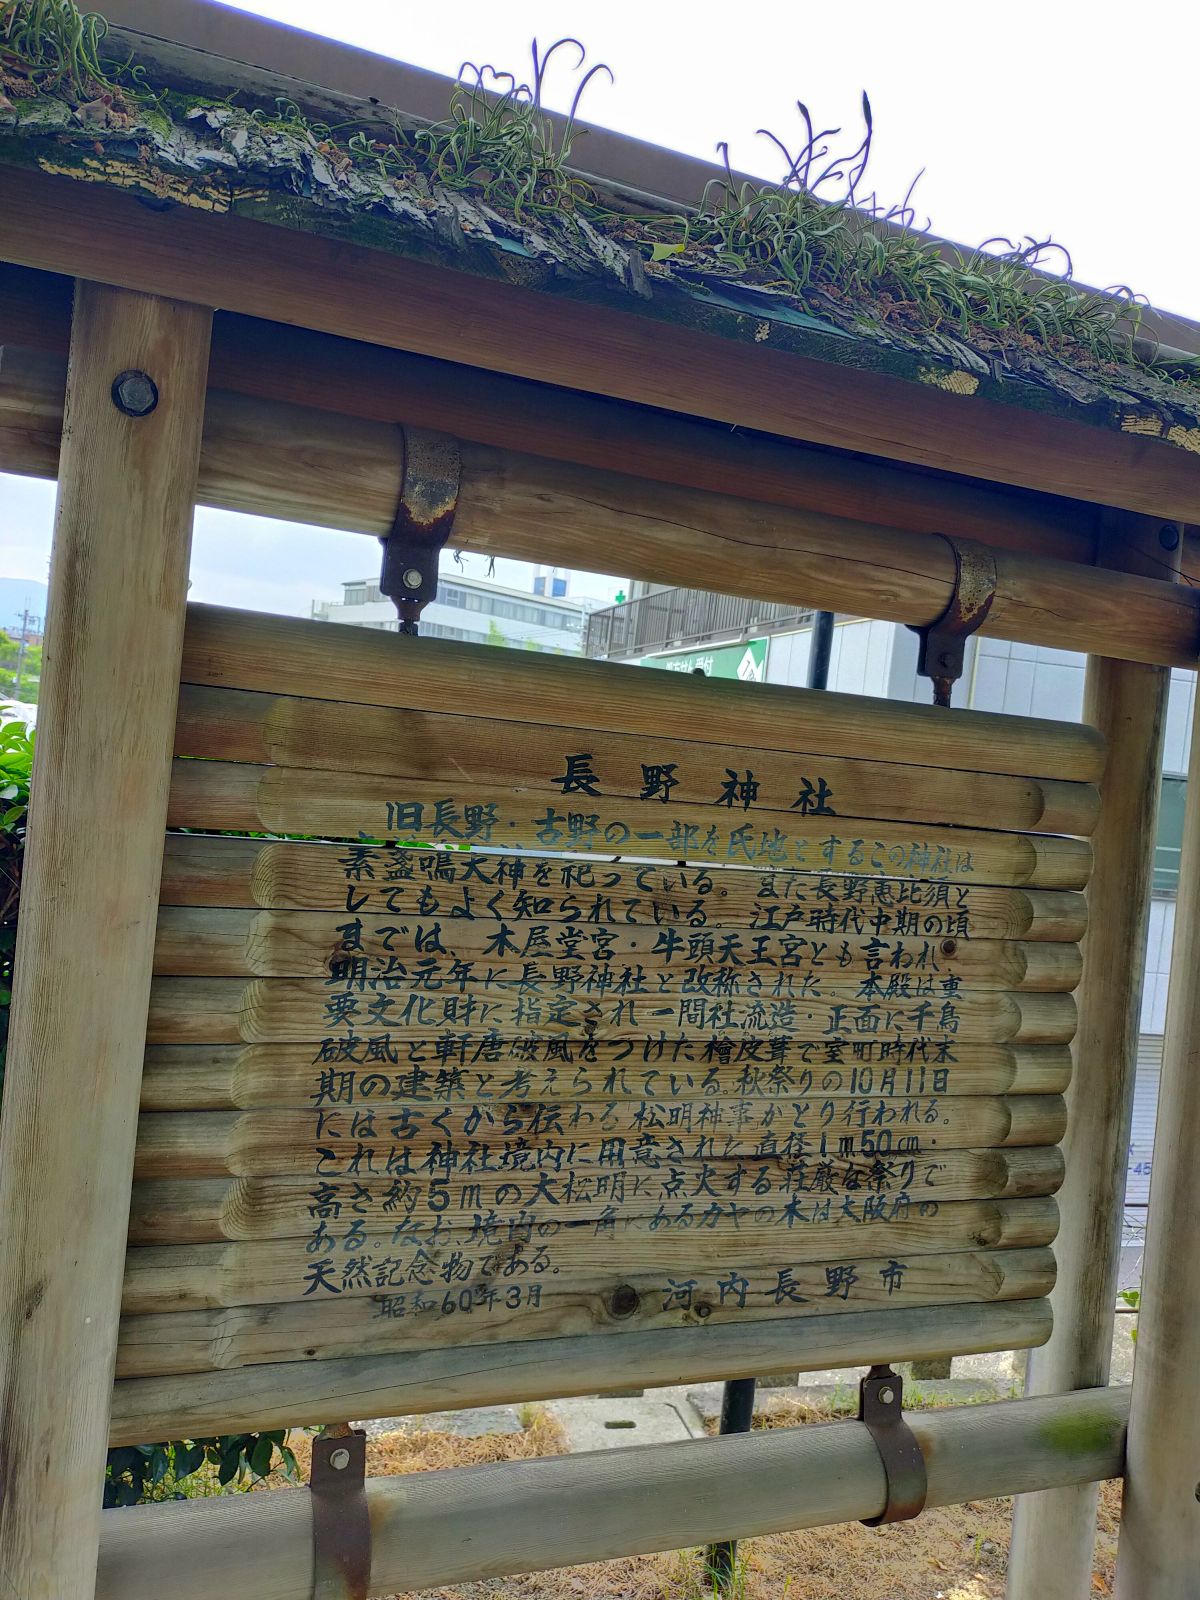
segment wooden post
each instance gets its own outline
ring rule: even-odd
[[[1116,1585],[1120,1600],[1194,1600],[1200,1571],[1200,1408],[1195,1397],[1200,1367],[1200,980],[1200,728],[1193,724],[1178,902],[1171,964],[1165,1042],[1157,1119]]]
[[[49,614],[0,1143],[0,1594],[22,1600],[89,1600],[94,1592],[104,1466],[183,628],[192,513],[207,373],[210,310],[81,282],[76,294],[48,610]]]
[[[1108,746],[1099,821],[1093,836],[1094,866],[1087,892],[1090,928],[1084,939],[1074,1077],[1068,1096],[1065,1181],[1059,1195],[1061,1225],[1055,1247],[1059,1275],[1052,1296],[1055,1329],[1047,1345],[1030,1353],[1026,1393],[1037,1395],[1105,1385],[1109,1376],[1159,789],[1169,669],[1091,656],[1087,666],[1083,720],[1101,730]],[[1091,1593],[1098,1488],[1086,1483],[1017,1500],[1009,1565],[1008,1600],[1085,1600]],[[1107,542],[1108,564],[1136,572],[1168,571],[1175,556],[1160,542],[1161,523],[1123,521]]]

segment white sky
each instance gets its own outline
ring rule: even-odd
[[[617,82],[595,79],[583,104],[585,119],[711,160],[718,140],[728,138],[735,167],[778,177],[778,157],[753,131],[768,125],[790,146],[796,141],[796,97],[806,100],[819,126],[841,124],[857,138],[859,96],[866,88],[875,113],[873,180],[883,200],[899,199],[923,166],[916,206],[941,234],[971,244],[991,235],[1052,237],[1072,250],[1077,277],[1098,285],[1125,283],[1159,306],[1200,320],[1200,213],[1195,194],[1200,7],[1193,0],[1125,6],[1018,0],[1002,6],[859,0],[852,7],[771,0],[740,6],[703,0],[653,6],[638,0],[457,0],[434,6],[401,0],[238,0],[238,7],[453,75],[464,58],[524,72],[535,36],[543,46],[570,32],[613,69]],[[375,572],[378,550],[372,540],[202,510],[197,518],[192,597],[305,615],[313,598],[340,598],[340,581]],[[54,488],[0,475],[0,575],[45,579]],[[617,580],[574,582],[572,592],[612,601]],[[528,568],[501,560],[495,576],[502,582],[528,587]],[[564,70],[552,78],[547,99],[556,108],[571,96],[570,75]],[[483,558],[466,557],[466,571],[483,576]],[[576,156],[586,166],[586,140]]]

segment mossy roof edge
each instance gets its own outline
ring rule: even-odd
[[[1034,348],[991,350],[956,330],[911,329],[815,292],[804,296],[676,259],[648,260],[639,244],[597,229],[583,216],[546,212],[520,218],[489,203],[485,195],[413,175],[408,179],[346,158],[343,147],[319,137],[300,120],[256,119],[250,110],[203,91],[193,78],[181,92],[152,103],[130,100],[119,112],[103,99],[81,103],[69,94],[0,95],[0,161],[122,190],[159,207],[181,206],[306,231],[508,283],[649,316],[709,334],[906,380],[1114,429],[1200,453],[1200,386],[1172,381],[1142,363],[1088,365]],[[381,108],[361,102],[362,123],[377,126]],[[198,70],[211,70],[212,59],[196,52]]]

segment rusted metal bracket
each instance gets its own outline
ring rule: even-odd
[[[919,636],[918,673],[932,679],[935,705],[950,707],[953,686],[962,675],[966,640],[984,623],[995,597],[997,578],[994,555],[990,548],[976,541],[942,536],[954,555],[956,571],[953,593],[945,611],[934,623],[913,629]]]
[[[384,540],[380,588],[396,605],[402,633],[417,634],[421,610],[436,596],[439,556],[450,534],[457,508],[461,475],[461,462],[458,441],[447,435],[408,427],[404,431],[404,470],[400,498],[392,529]]]
[[[313,1440],[310,1484],[313,1524],[313,1575],[312,1600],[367,1600],[371,1568],[371,1528],[365,1489],[366,1433],[342,1425],[335,1430],[329,1429]]]
[[[862,1520],[867,1527],[916,1518],[924,1508],[927,1491],[927,1480],[924,1458],[917,1440],[903,1417],[903,1380],[889,1365],[874,1365],[860,1382],[858,1418],[868,1428],[882,1461],[887,1481],[887,1502],[881,1515]]]

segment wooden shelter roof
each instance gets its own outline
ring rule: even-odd
[[[585,178],[615,220],[599,227],[587,214],[540,206],[516,215],[474,184],[462,187],[370,158],[371,137],[423,125],[423,117],[212,52],[152,36],[141,0],[112,0],[141,27],[112,29],[105,46],[112,60],[133,59],[160,97],[100,94],[89,100],[58,83],[31,92],[10,74],[0,91],[0,194],[8,221],[0,249],[10,262],[71,275],[85,269],[102,280],[792,438],[1193,523],[1200,522],[1200,384],[1192,379],[1194,329],[1178,322],[1149,329],[1168,349],[1153,361],[1098,359],[1077,345],[924,324],[882,298],[815,288],[801,296],[768,272],[736,268],[708,248],[658,255],[640,218],[680,214],[679,200],[633,193],[621,179]],[[210,5],[172,0],[153,33],[183,21],[224,37],[226,19]],[[345,79],[344,50],[308,40],[301,67],[314,78]],[[369,135],[360,152],[348,157],[350,128]],[[665,153],[645,146],[648,171],[661,168]],[[50,208],[57,216],[53,239],[37,220]],[[427,110],[437,87],[419,74]],[[275,108],[281,93],[295,103],[286,115]]]

